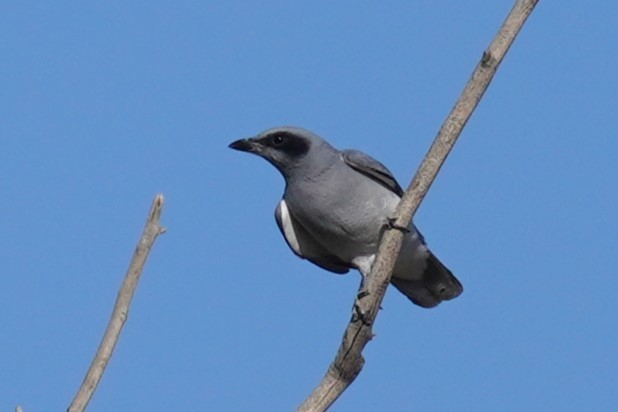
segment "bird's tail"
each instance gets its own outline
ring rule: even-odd
[[[427,265],[420,279],[416,280],[412,280],[395,277],[391,277],[391,283],[402,293],[416,304],[422,307],[429,308],[437,306],[441,301],[453,299],[458,296],[463,292],[463,288],[461,284],[448,268],[441,263],[436,256],[430,252],[426,261]]]

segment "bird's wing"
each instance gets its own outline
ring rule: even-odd
[[[342,153],[342,157],[345,163],[355,170],[374,180],[399,196],[403,196],[403,190],[389,170],[381,163],[366,154],[356,150],[344,150]]]
[[[339,274],[343,274],[349,272],[349,265],[329,253],[317,242],[313,238],[290,213],[285,200],[281,200],[277,206],[275,213],[276,222],[286,242],[295,254],[301,258],[306,259],[326,270]]]

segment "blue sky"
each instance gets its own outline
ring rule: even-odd
[[[279,234],[272,213],[283,191],[283,178],[263,160],[227,149],[228,143],[275,125],[291,124],[310,128],[337,147],[361,149],[386,164],[405,187],[477,61],[512,5],[512,0],[463,2],[393,1],[364,5],[354,2],[90,2],[3,2],[0,6],[0,196],[0,411],[22,404],[26,412],[66,409],[98,344],[153,196],[160,191],[167,198],[162,221],[169,231],[158,239],[141,279],[124,332],[89,411],[281,411],[295,408],[323,376],[338,346],[359,280],[357,273],[337,277],[293,256]],[[394,290],[389,290],[375,328],[376,338],[366,347],[366,368],[332,410],[513,411],[529,410],[610,411],[618,401],[618,314],[613,293],[618,289],[616,135],[618,4],[608,1],[587,4],[568,0],[540,3],[520,35],[415,218],[431,247],[465,285],[463,296],[429,311],[416,307]]]

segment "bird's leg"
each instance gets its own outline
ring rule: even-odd
[[[359,271],[361,276],[361,281],[357,295],[357,300],[360,300],[370,294],[366,287],[366,281],[368,276],[370,275],[374,260],[375,260],[375,255],[366,255],[364,256],[359,256],[353,259],[352,262]]]
[[[361,272],[361,280],[359,288],[357,295],[357,300],[359,300],[369,295],[369,291],[366,288],[366,277],[368,276]]]
[[[369,291],[365,287],[366,276],[361,271],[361,284],[354,303],[354,308],[352,316],[352,322],[361,321],[365,326],[370,324],[367,318],[366,312],[361,308],[360,301],[363,298],[369,295]]]
[[[354,311],[352,315],[352,320],[355,322],[360,320],[363,324],[367,325],[369,324],[366,318],[366,314],[361,307],[360,300],[369,295],[370,293],[367,288],[367,277],[370,275],[372,266],[376,255],[357,257],[353,262],[360,272],[361,280],[358,292],[354,304]]]
[[[410,233],[411,231],[408,227],[404,227],[396,224],[396,218],[390,217],[392,218],[387,218],[387,223],[386,225],[388,229],[394,229],[399,231],[403,233],[404,234]]]

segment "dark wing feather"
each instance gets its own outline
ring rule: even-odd
[[[355,170],[363,174],[379,183],[399,196],[403,196],[403,190],[389,170],[381,163],[366,154],[356,150],[346,150],[342,152],[343,161]]]

